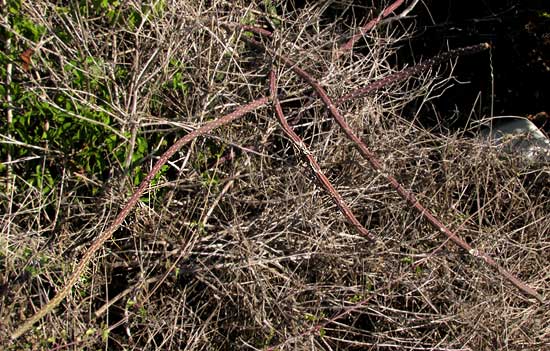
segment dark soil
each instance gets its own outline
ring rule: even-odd
[[[416,16],[416,22],[419,33],[410,43],[410,47],[400,51],[401,62],[406,62],[412,55],[417,59],[421,57],[429,57],[446,50],[486,42],[493,48],[489,52],[459,59],[453,75],[461,82],[469,82],[469,84],[456,84],[435,102],[436,111],[453,121],[448,127],[462,127],[473,109],[475,119],[490,116],[492,107],[493,115],[513,115],[526,116],[550,110],[550,4],[546,1],[492,0],[427,0],[425,6],[419,3],[412,14]],[[550,123],[542,121],[539,125],[546,129]],[[494,95],[490,94],[494,83]]]

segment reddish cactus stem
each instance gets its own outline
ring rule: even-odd
[[[495,262],[491,257],[481,251],[475,250],[466,242],[448,228],[417,200],[413,193],[405,189],[392,175],[385,173],[379,160],[353,131],[339,112],[326,92],[316,80],[290,60],[281,56],[280,59],[311,85],[320,97],[346,135],[356,146],[360,152],[368,161],[374,169],[384,176],[400,196],[404,199],[424,217],[425,217],[432,226],[443,233],[456,244],[466,250],[475,257],[480,257],[489,265],[494,268],[503,276],[519,289],[528,295],[534,297],[541,302],[545,302],[542,296]]]

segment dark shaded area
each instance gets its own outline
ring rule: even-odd
[[[526,116],[549,110],[550,96],[550,5],[549,1],[489,0],[426,0],[424,5],[419,3],[412,14],[416,16],[418,34],[410,43],[410,47],[402,49],[399,54],[399,60],[402,64],[421,57],[427,58],[445,50],[486,42],[493,46],[490,52],[467,57],[461,57],[454,71],[454,75],[458,80],[470,84],[456,84],[441,97],[434,102],[435,109],[451,128],[464,126],[472,110],[474,120],[491,115],[491,103],[493,107],[493,115],[515,115]],[[494,96],[490,93],[494,82]]]
[[[419,122],[430,128],[436,126],[452,129],[463,128],[472,120],[501,115],[517,115],[527,117],[550,109],[550,2],[541,0],[422,0],[402,23],[407,26],[414,22],[417,34],[398,51],[395,63],[399,66],[410,66],[445,51],[486,42],[491,45],[490,51],[470,56],[460,57],[453,73],[457,81],[439,98],[424,106]],[[329,22],[338,18],[347,26],[352,26],[356,23],[365,24],[366,19],[372,18],[372,9],[390,5],[394,0],[380,1],[376,0],[371,2],[355,1],[351,3],[335,1],[323,12]],[[286,11],[295,11],[305,6],[307,1],[286,1]],[[534,123],[548,133],[550,126],[550,121],[539,120]],[[421,104],[412,104],[403,112],[408,115],[414,114]],[[402,5],[396,12],[402,11],[406,5]],[[407,6],[412,1],[405,1]]]

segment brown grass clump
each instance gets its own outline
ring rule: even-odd
[[[3,29],[13,35],[13,44],[34,48],[31,62],[14,63],[9,75],[45,104],[69,115],[73,123],[89,122],[121,138],[112,154],[122,151],[123,158],[105,154],[102,172],[91,172],[71,158],[87,149],[83,146],[72,155],[55,144],[14,143],[15,134],[2,135],[2,142],[33,151],[29,157],[9,161],[3,175],[0,266],[0,342],[5,349],[226,350],[240,349],[305,350],[364,349],[395,350],[541,350],[550,335],[548,307],[518,289],[476,254],[483,251],[543,297],[548,295],[550,203],[548,166],[523,162],[457,132],[437,133],[415,124],[416,116],[402,112],[411,102],[423,104],[443,93],[451,78],[453,57],[402,72],[389,61],[412,32],[397,21],[405,9],[384,13],[383,6],[367,8],[342,2],[312,2],[300,7],[272,2],[193,1],[124,2],[105,5],[93,0],[62,7],[43,1],[21,4],[20,15],[45,29],[38,43],[28,40],[4,14]],[[311,75],[330,96],[348,124],[380,162],[381,170],[374,169],[337,125],[308,81],[295,74],[296,66]],[[465,252],[436,230],[387,183],[389,174],[473,249]],[[19,175],[35,157],[52,168],[55,182],[49,190]],[[376,17],[374,30],[366,30],[350,52],[339,50],[358,30],[345,20],[352,11],[365,13],[359,24]],[[280,127],[271,101],[268,75],[272,70],[282,114],[299,139]],[[365,96],[338,99],[375,82],[383,82]],[[375,238],[374,243],[342,214],[343,207]],[[45,313],[30,331],[18,329],[39,310]],[[110,119],[90,121],[83,109],[104,112]],[[319,179],[321,171],[337,193],[336,198]],[[24,102],[15,101],[5,112],[17,113]],[[254,101],[245,116],[237,116],[245,105]],[[60,96],[71,103],[59,106]],[[75,82],[82,74],[87,84]],[[93,139],[93,130],[81,138]]]

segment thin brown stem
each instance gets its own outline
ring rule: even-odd
[[[233,112],[210,122],[184,136],[175,143],[165,152],[161,156],[119,213],[113,222],[91,245],[86,252],[61,290],[43,307],[26,321],[12,333],[11,338],[16,339],[29,330],[32,326],[56,307],[68,295],[75,284],[96,253],[118,228],[139,200],[145,190],[150,184],[151,181],[169,159],[180,149],[186,144],[198,137],[207,134],[217,128],[230,123],[248,113],[262,106],[266,105],[269,100],[269,97],[263,97],[248,104],[240,107]]]
[[[11,61],[7,59],[6,70],[5,83],[6,121],[8,127],[11,127],[13,120],[13,106],[12,91],[11,87],[13,70],[13,65]],[[12,181],[12,156],[11,147],[9,147],[6,156],[6,193],[9,194],[12,189],[11,183]],[[4,42],[4,49],[6,54],[9,54],[12,49],[12,44],[11,37],[8,35]],[[6,12],[4,19],[5,25],[9,27],[9,18],[7,13],[6,0],[1,0],[0,4]],[[7,137],[11,139],[10,128],[8,128]],[[11,212],[11,205],[10,210]]]
[[[475,45],[469,46],[448,51],[426,60],[425,61],[392,74],[368,84],[367,86],[352,91],[336,100],[335,103],[337,105],[350,100],[366,96],[384,87],[386,87],[405,80],[413,76],[427,71],[436,65],[442,64],[444,62],[459,56],[475,54],[490,48],[488,42]]]
[[[287,344],[299,339],[319,332],[330,324],[364,307],[372,298],[377,296],[376,292],[372,292],[366,297],[353,305],[345,307],[331,317],[320,322],[310,327],[298,335],[295,335],[287,339],[280,344],[273,346],[267,347],[265,351],[273,351],[278,350]],[[389,280],[381,287],[377,291],[381,292],[386,291],[402,280],[403,276],[408,273],[405,273],[400,276]]]
[[[373,152],[372,153],[359,137],[354,132],[337,109],[332,100],[318,82],[307,73],[290,60],[283,57],[279,58],[290,67],[313,87],[347,137],[354,143],[359,151],[368,161],[373,169],[379,172],[387,180],[400,196],[404,199],[414,208],[436,229],[442,232],[452,241],[475,257],[479,257],[486,263],[498,271],[503,276],[520,290],[544,303],[543,297],[533,289],[522,282],[511,273],[502,267],[488,255],[478,250],[474,250],[469,244],[448,228],[440,221],[435,217],[433,213],[422,205],[416,198],[414,194],[406,189],[390,174],[385,172],[381,163]]]
[[[351,50],[356,42],[367,32],[371,30],[384,18],[388,16],[398,8],[405,0],[395,0],[391,5],[384,9],[384,11],[377,17],[368,22],[367,24],[360,28],[359,32],[354,35],[344,44],[340,48],[337,55],[337,58],[342,55],[342,54]]]
[[[375,236],[368,231],[359,221],[345,202],[342,196],[337,191],[323,172],[320,166],[311,152],[300,137],[296,134],[285,118],[282,108],[277,96],[276,75],[273,69],[270,73],[270,91],[277,117],[282,128],[285,133],[290,139],[295,147],[307,158],[310,167],[313,173],[320,183],[329,194],[342,213],[354,227],[358,233],[373,242],[376,240]]]

